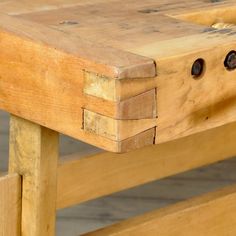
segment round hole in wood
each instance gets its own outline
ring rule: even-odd
[[[193,66],[192,64],[191,74],[194,79],[200,79],[202,76],[204,72],[205,68],[205,62],[202,58],[198,58],[198,59],[194,61]]]
[[[236,51],[233,50],[229,52],[226,56],[224,63],[225,68],[230,71],[235,70],[236,68]]]

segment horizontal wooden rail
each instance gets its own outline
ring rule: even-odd
[[[7,175],[3,175],[3,173],[0,173],[0,235],[3,236],[19,236],[20,234],[20,220],[21,200],[21,177],[16,174]]]
[[[167,143],[148,147],[128,153],[123,154],[103,153],[83,158],[76,155],[65,157],[61,162],[58,169],[58,193],[57,208],[62,208],[66,207],[113,193],[169,176],[195,168],[216,162],[236,155],[236,123],[232,123],[224,126]]]
[[[236,186],[232,186],[209,194],[176,204],[172,206],[168,207],[131,219],[94,232],[86,234],[86,236],[129,236],[143,235],[148,236],[158,235],[165,236],[174,236],[178,235],[185,236],[198,236],[202,235],[213,236],[224,236],[222,235],[232,236],[236,236]]]

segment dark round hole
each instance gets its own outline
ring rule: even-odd
[[[227,55],[224,62],[224,65],[227,70],[232,70],[236,69],[236,51],[230,51]]]
[[[198,79],[202,76],[204,71],[205,63],[203,59],[200,58],[198,59],[194,62],[192,66],[191,73],[194,79]]]

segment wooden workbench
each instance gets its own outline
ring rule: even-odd
[[[224,22],[234,23],[236,6],[232,1],[153,1],[135,1],[129,0],[125,2],[114,0],[107,1],[97,0],[78,1],[74,0],[62,1],[26,1],[0,1],[0,32],[1,42],[0,69],[1,73],[0,88],[0,107],[6,111],[91,144],[113,152],[123,152],[149,144],[164,142],[228,123],[236,120],[235,106],[236,80],[236,71],[227,71],[224,66],[224,60],[228,52],[235,48],[236,40],[233,28],[216,30],[210,26],[217,22]],[[197,58],[202,58],[205,62],[204,74],[200,80],[192,79],[191,68]]]
[[[21,230],[23,236],[42,236],[53,235],[55,219],[55,208],[61,208],[183,171],[221,160],[236,154],[234,146],[236,111],[236,1],[194,0],[189,1],[163,0],[158,1],[152,0],[141,1],[137,0],[81,0],[0,0],[0,108],[12,114],[11,123],[10,156],[9,175],[3,177],[2,189],[10,184],[16,187],[9,200],[22,202],[22,215],[19,204],[15,208],[16,233]],[[228,200],[236,200],[234,189],[228,190],[188,202],[159,214],[154,213],[143,218],[135,219],[116,227],[103,231],[99,235],[113,235],[115,229],[119,235],[139,235],[133,227],[143,233],[146,229],[142,224],[150,226],[150,235],[157,235],[152,230],[152,225],[149,221],[161,222],[165,230],[162,217],[180,211],[184,220],[186,208],[191,208],[191,217],[197,214],[201,215],[206,202],[211,202],[208,206],[210,210]],[[58,165],[58,136],[59,132],[111,152],[101,156],[96,156],[85,161],[78,160]],[[79,179],[94,178],[92,182],[88,182],[83,193],[75,180],[75,176]],[[227,234],[227,225],[221,225],[226,231],[211,231],[206,235],[229,235],[235,236],[236,229],[231,230],[232,234]],[[200,148],[204,159],[189,156]],[[226,210],[221,214],[233,224],[231,215],[227,215]],[[172,155],[177,155],[180,161],[166,160]],[[191,205],[200,205],[199,212],[192,211]],[[104,185],[95,181],[102,176]],[[140,178],[128,175],[127,171],[140,176]],[[204,228],[195,235],[204,235]],[[178,235],[173,230],[167,235]],[[62,184],[57,186],[57,176]],[[117,168],[121,171],[109,173]],[[42,200],[47,192],[47,200]],[[29,217],[33,221],[29,227]],[[22,184],[18,179],[23,176]],[[113,153],[125,153],[117,156]],[[162,162],[159,170],[155,169]],[[106,170],[106,163],[111,167]],[[113,180],[107,182],[106,177]],[[106,172],[104,177],[103,167]]]

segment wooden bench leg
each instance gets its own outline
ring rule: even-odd
[[[19,236],[20,234],[20,222],[21,202],[21,180],[20,176],[16,174],[6,175],[2,175],[2,177],[0,173],[0,236]]]
[[[10,127],[10,146],[9,173],[19,173],[22,177],[22,208],[21,231],[23,236],[51,236],[55,235],[56,202],[57,170],[59,138],[58,133],[36,124],[15,116],[11,116]]]

